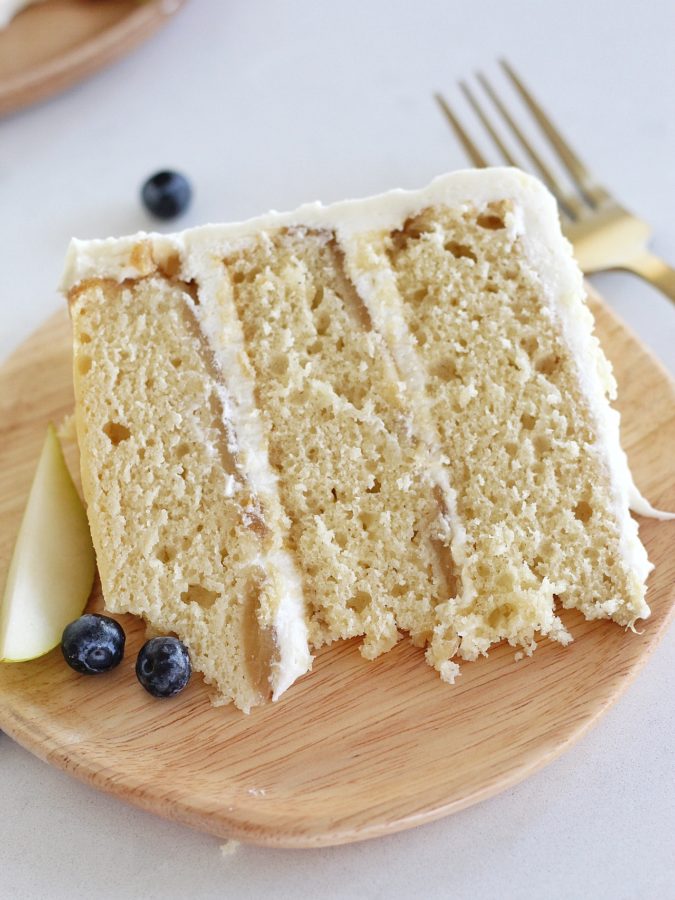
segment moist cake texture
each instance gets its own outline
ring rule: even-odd
[[[108,610],[138,613],[159,630],[180,635],[217,699],[246,709],[282,692],[311,665],[310,649],[341,638],[361,637],[362,655],[373,659],[408,634],[446,681],[455,679],[458,659],[472,660],[503,639],[528,654],[541,636],[565,643],[571,639],[558,614],[563,607],[628,626],[649,614],[644,586],[650,567],[628,504],[651,511],[635,490],[619,443],[618,414],[609,406],[616,385],[595,336],[579,272],[559,228],[554,201],[537,181],[515,170],[496,169],[445,175],[425,189],[323,207],[317,204],[235,225],[203,227],[172,236],[142,235],[109,241],[72,242],[64,279],[73,321],[76,415],[85,496]]]

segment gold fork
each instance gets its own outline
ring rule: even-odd
[[[628,211],[595,179],[509,64],[503,59],[500,64],[569,175],[577,190],[566,190],[523,131],[493,87],[483,75],[477,75],[477,79],[515,139],[558,201],[563,230],[574,247],[575,255],[583,271],[589,273],[610,269],[627,270],[641,277],[662,291],[666,296],[675,302],[675,270],[648,249],[651,227]],[[518,164],[475,94],[464,81],[460,81],[460,88],[507,164],[514,166]],[[436,99],[473,164],[479,167],[488,166],[487,161],[443,96],[436,93]]]

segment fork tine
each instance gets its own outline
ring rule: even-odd
[[[545,134],[572,178],[582,192],[596,205],[608,200],[609,196],[605,189],[593,183],[593,179],[585,165],[557,129],[508,62],[502,58],[500,65],[518,92]]]
[[[488,163],[483,156],[455,115],[446,101],[440,93],[436,93],[434,96],[444,114],[472,162],[478,167],[487,167]]]
[[[519,163],[513,156],[497,132],[478,101],[466,82],[460,80],[459,85],[467,100],[486,129],[508,165],[519,167]],[[571,221],[571,218],[565,207],[558,203],[559,214],[564,221]]]
[[[582,202],[576,198],[566,195],[553,174],[522,131],[490,84],[482,73],[477,73],[477,78],[520,144],[531,160],[550,189],[556,197],[560,206],[568,211],[574,220],[583,214]]]
[[[459,81],[460,89],[461,89],[469,103],[487,131],[508,165],[514,166],[518,166],[517,162],[504,144],[499,135],[493,127],[474,95],[464,81]]]

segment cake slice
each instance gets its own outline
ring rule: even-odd
[[[619,443],[618,415],[608,404],[615,391],[611,370],[594,336],[579,270],[559,229],[555,202],[537,181],[515,170],[495,169],[445,175],[420,192],[402,191],[327,207],[316,204],[238,224],[197,228],[181,234],[71,243],[64,281],[73,319],[76,414],[84,488],[107,609],[140,614],[156,628],[180,635],[220,702],[234,701],[242,710],[279,695],[310,666],[310,649],[341,638],[361,637],[361,653],[369,659],[391,648],[404,632],[426,650],[428,660],[448,682],[457,674],[457,659],[473,659],[501,640],[531,654],[540,635],[565,643],[571,639],[557,613],[563,607],[628,626],[648,615],[644,585],[650,566],[628,506],[639,499]]]
[[[107,610],[139,614],[159,633],[176,633],[189,647],[194,665],[215,688],[215,702],[233,700],[242,711],[280,694],[310,666],[304,601],[296,565],[283,543],[284,519],[251,397],[236,386],[236,361],[227,369],[231,394],[225,390],[223,375],[195,314],[198,298],[195,286],[157,273],[131,282],[92,278],[70,293],[75,345],[74,370],[76,421],[84,492]]]

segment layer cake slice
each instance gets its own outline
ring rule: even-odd
[[[539,637],[570,641],[558,609],[576,608],[589,618],[611,618],[625,627],[648,615],[644,585],[650,566],[628,504],[650,511],[635,489],[619,441],[619,415],[608,405],[616,386],[593,331],[580,273],[560,232],[554,200],[537,181],[515,170],[495,169],[445,175],[420,192],[401,191],[326,207],[316,204],[238,224],[203,227],[168,236],[142,234],[116,240],[71,243],[64,280],[73,320],[76,415],[84,488],[107,609],[140,614],[157,629],[180,635],[219,703],[231,701],[244,710],[284,691],[311,664],[310,649],[338,639],[361,637],[361,653],[370,659],[391,648],[405,632],[447,682],[455,679],[458,659],[474,659],[500,640],[531,654]]]

